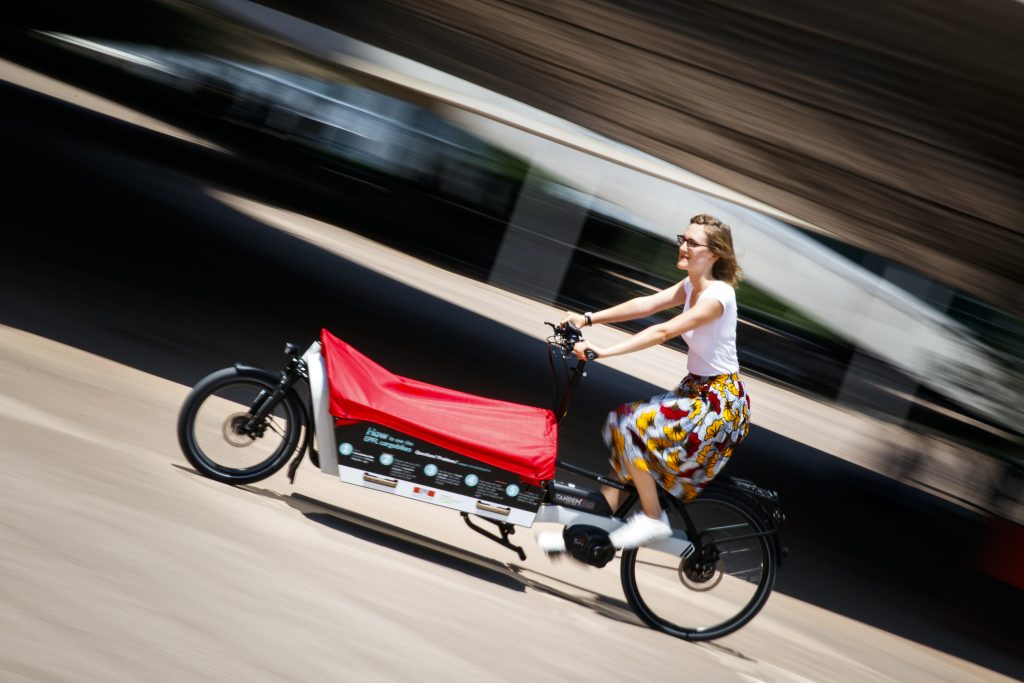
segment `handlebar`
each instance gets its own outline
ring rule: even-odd
[[[574,346],[583,339],[582,333],[579,328],[570,322],[566,322],[560,325],[548,322],[544,323],[551,327],[553,333],[547,340],[550,345],[559,347],[564,357],[574,356]],[[591,361],[597,358],[598,354],[589,348],[585,353],[586,360]]]

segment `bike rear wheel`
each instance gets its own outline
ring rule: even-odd
[[[687,640],[699,641],[715,639],[733,632],[751,620],[764,605],[774,585],[778,560],[774,542],[765,534],[768,525],[738,497],[714,491],[708,491],[684,506],[703,541],[704,550],[685,559],[653,548],[643,547],[624,551],[621,560],[621,579],[627,601],[644,622],[659,630]],[[673,498],[667,510],[673,529],[685,530],[682,515],[683,503]]]
[[[263,420],[248,429],[253,414],[275,389],[279,379],[271,372],[245,368],[228,368],[209,375],[197,384],[187,398],[179,415],[178,428],[179,443],[187,459],[198,472],[214,480],[235,485],[255,482],[271,476],[284,466],[297,447],[304,418],[302,406],[294,392],[289,392],[274,406]]]

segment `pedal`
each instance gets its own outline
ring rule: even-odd
[[[558,531],[546,531],[537,535],[535,540],[539,548],[549,556],[556,555],[563,556],[567,549],[563,533]]]

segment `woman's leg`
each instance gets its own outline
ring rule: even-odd
[[[603,485],[600,490],[613,512],[617,510],[625,498],[626,492],[620,489],[611,486]],[[617,477],[616,473],[612,471],[609,476],[612,477]]]
[[[602,434],[606,444],[612,451],[613,470],[611,476],[618,478],[627,476],[632,479],[639,495],[642,509],[647,516],[657,519],[661,516],[661,511],[655,479],[647,472],[639,468],[634,462],[627,449],[627,441],[640,437],[636,433],[638,414],[655,409],[666,396],[675,396],[667,393],[665,396],[656,396],[646,403],[638,402],[624,404],[608,414]],[[628,492],[610,486],[603,486],[601,491],[613,511],[618,510]]]
[[[632,459],[627,457],[621,460],[627,470],[639,495],[642,514],[633,515],[621,526],[609,533],[609,540],[614,547],[620,549],[634,548],[672,535],[672,531],[665,513],[661,510],[657,483],[651,474],[637,466]]]
[[[654,519],[660,519],[662,512],[658,496],[657,484],[649,472],[640,469],[631,458],[626,457],[622,460],[631,477],[640,499],[641,507],[645,515]]]

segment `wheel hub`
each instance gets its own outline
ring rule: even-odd
[[[720,583],[724,575],[720,554],[713,545],[707,545],[702,548],[700,553],[688,559],[683,559],[680,563],[678,572],[681,581],[687,588],[697,591],[705,591],[713,589]]]
[[[225,441],[232,446],[240,448],[249,446],[253,444],[256,435],[251,433],[246,433],[243,429],[251,417],[246,413],[239,412],[229,415],[225,420],[222,427],[222,431]]]

